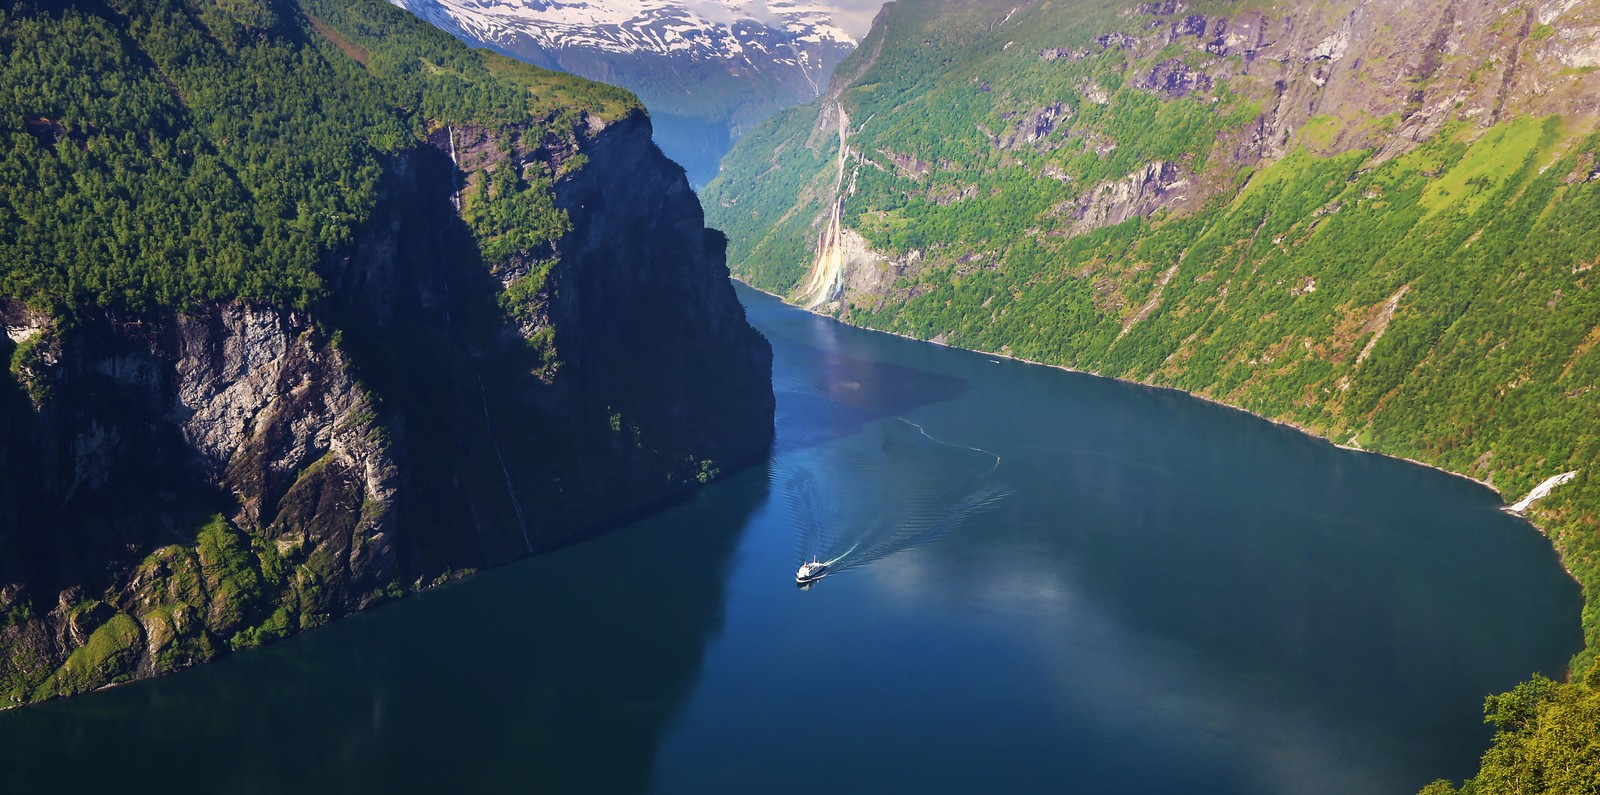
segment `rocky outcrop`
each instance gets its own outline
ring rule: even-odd
[[[1328,8],[1288,10],[1271,18],[1254,12],[1210,21],[1212,45],[1200,47],[1215,55],[1245,57],[1219,61],[1204,69],[1213,81],[1225,80],[1231,89],[1269,99],[1264,119],[1268,139],[1289,137],[1313,117],[1330,117],[1340,121],[1330,152],[1377,147],[1393,155],[1407,151],[1457,117],[1486,126],[1507,115],[1590,115],[1599,107],[1577,65],[1598,42],[1589,7],[1577,2],[1547,2],[1535,9],[1473,0],[1421,0],[1393,5],[1348,0]],[[1398,114],[1399,125],[1385,128],[1360,122]],[[1286,151],[1279,146],[1267,154],[1272,159]]]
[[[999,136],[990,138],[997,148],[1008,149],[1031,147],[1047,150],[1060,147],[1063,142],[1059,138],[1051,142],[1050,137],[1066,122],[1070,120],[1071,112],[1063,104],[1055,103],[1018,115],[1006,114],[1002,117],[1011,122],[1011,128]]]
[[[1272,143],[1261,153],[1269,161],[1284,156],[1307,121],[1319,117],[1335,122],[1314,145],[1326,154],[1375,147],[1392,157],[1413,148],[1455,117],[1487,126],[1508,115],[1588,117],[1600,109],[1593,91],[1587,88],[1585,70],[1600,64],[1600,27],[1589,4],[1575,0],[1555,0],[1525,7],[1467,0],[1422,0],[1393,4],[1346,0],[1326,6],[1283,9],[1270,16],[1253,10],[1222,18],[1190,14],[1185,4],[1147,3],[1132,8],[1129,15],[1151,17],[1150,25],[1165,29],[1166,36],[1134,37],[1121,32],[1099,36],[1098,47],[1128,50],[1136,60],[1154,61],[1136,77],[1137,87],[1170,98],[1209,95],[1217,85],[1262,100],[1261,138]],[[1166,54],[1174,46],[1192,49],[1196,55],[1175,59]],[[1371,125],[1370,120],[1398,115],[1399,125]],[[1072,51],[1055,48],[1043,51],[1058,58]]]
[[[1194,69],[1177,59],[1169,59],[1158,64],[1154,67],[1138,81],[1138,87],[1160,93],[1170,98],[1183,98],[1193,93],[1209,91],[1213,84],[1213,79],[1204,72]]]
[[[1059,212],[1073,220],[1067,234],[1075,235],[1118,224],[1132,218],[1149,216],[1161,210],[1190,208],[1196,195],[1191,178],[1179,164],[1157,161],[1120,180],[1096,186],[1074,202],[1068,204]]]
[[[231,301],[158,317],[87,312],[59,321],[15,304],[0,305],[0,352],[12,365],[0,382],[0,644],[0,691],[7,704],[64,695],[176,669],[291,633],[372,604],[592,534],[764,455],[773,434],[769,347],[747,323],[728,280],[721,235],[708,229],[682,170],[660,155],[642,114],[610,124],[584,124],[567,136],[524,141],[516,131],[454,130],[389,162],[379,207],[352,244],[325,263],[331,297],[307,310]],[[516,251],[492,260],[456,209],[458,192],[499,168],[549,168],[568,231],[543,250]]]
[[[99,314],[41,331],[60,347],[37,372],[46,389],[35,403],[11,402],[5,409],[10,454],[32,463],[27,472],[12,468],[5,482],[29,495],[0,534],[9,552],[0,562],[0,611],[11,615],[0,642],[17,652],[0,670],[11,702],[65,694],[190,664],[233,646],[249,645],[372,603],[396,577],[391,514],[396,467],[371,397],[353,378],[350,363],[306,313],[228,302],[192,314],[156,319]],[[90,639],[115,623],[99,640],[122,651],[94,660]]]

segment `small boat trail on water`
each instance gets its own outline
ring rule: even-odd
[[[910,420],[900,418],[867,431],[878,435],[877,444],[832,459],[824,466],[798,468],[783,487],[786,504],[796,529],[797,564],[816,560],[827,565],[829,575],[865,566],[906,550],[934,542],[1005,499],[1011,492],[993,479],[1002,462],[1001,455],[982,448],[945,442]]]

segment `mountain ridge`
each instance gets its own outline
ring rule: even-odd
[[[791,0],[753,4],[731,0],[708,0],[691,4],[681,0],[546,2],[489,3],[478,0],[391,0],[396,4],[467,42],[534,64],[626,87],[641,97],[655,118],[658,139],[669,156],[686,166],[694,183],[701,186],[715,175],[718,161],[734,139],[774,112],[817,96],[835,65],[855,47],[856,39],[838,24],[826,3]]]
[[[622,53],[652,52],[658,54],[680,52],[703,59],[741,55],[747,48],[764,49],[763,32],[786,34],[775,40],[817,45],[838,44],[854,47],[856,40],[834,22],[825,5],[788,2],[772,3],[767,19],[748,13],[741,3],[723,0],[693,7],[670,0],[587,0],[576,2],[511,4],[477,2],[473,0],[437,0],[425,3],[414,0],[399,0],[395,2],[438,26],[457,26],[460,33],[484,42],[506,44],[519,35],[546,49],[583,48]],[[795,56],[802,62],[809,54],[798,49]]]

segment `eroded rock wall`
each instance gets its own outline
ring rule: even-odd
[[[325,263],[331,297],[308,310],[229,301],[159,318],[90,311],[57,320],[18,304],[0,305],[0,353],[12,364],[0,382],[0,693],[12,704],[78,692],[175,669],[274,639],[381,601],[585,537],[763,456],[773,436],[769,346],[748,324],[727,279],[721,235],[707,229],[683,172],[654,148],[647,119],[635,115],[607,127],[588,124],[562,139],[504,144],[484,130],[456,131],[390,161],[379,208],[353,245]],[[458,193],[493,169],[514,166],[552,169],[570,231],[545,249],[488,260],[459,213]],[[515,287],[537,276],[537,290]]]

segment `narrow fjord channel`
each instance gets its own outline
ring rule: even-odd
[[[1222,407],[1178,395],[854,330],[741,288],[752,321],[774,345],[779,439],[766,467],[740,472],[671,510],[614,533],[174,676],[0,715],[0,791],[809,793],[813,792],[1410,793],[1434,778],[1469,776],[1488,740],[1481,700],[1539,672],[1556,676],[1579,645],[1579,594],[1547,543],[1484,488],[1440,472],[1342,449]],[[793,581],[801,557],[843,555],[838,571],[803,592]],[[183,777],[143,775],[159,761]]]

